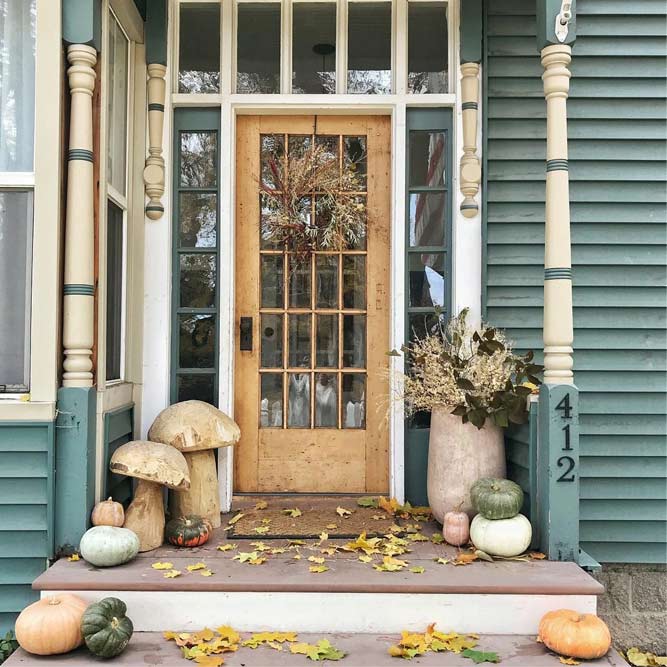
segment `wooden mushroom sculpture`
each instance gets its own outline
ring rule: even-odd
[[[164,536],[165,518],[162,486],[172,489],[187,489],[190,485],[188,466],[183,455],[174,448],[159,442],[141,441],[131,441],[121,446],[113,453],[110,464],[111,472],[136,478],[138,482],[133,499],[125,514],[124,527],[133,531],[139,538],[141,552],[149,551],[162,545]]]
[[[205,402],[194,400],[189,400],[172,405],[161,412],[155,420],[149,431],[148,437],[152,440],[170,445],[184,454],[190,473],[190,486],[188,490],[178,490],[171,495],[170,508],[172,517],[191,515],[198,515],[209,520],[213,528],[221,526],[219,496],[214,449],[234,445],[240,439],[240,429],[232,419],[216,408]]]

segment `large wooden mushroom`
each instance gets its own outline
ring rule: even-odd
[[[155,420],[149,431],[148,437],[152,440],[170,445],[184,454],[190,473],[190,486],[188,490],[178,490],[170,496],[170,510],[173,517],[185,516],[193,514],[207,518],[214,528],[221,526],[219,496],[214,449],[234,445],[240,439],[240,429],[232,419],[216,408],[205,402],[194,400],[189,400],[172,405],[161,412]]]
[[[133,499],[125,514],[124,527],[133,531],[139,538],[141,552],[149,551],[162,545],[164,536],[165,517],[162,485],[171,489],[187,489],[191,485],[187,463],[183,455],[174,448],[159,442],[143,441],[131,441],[121,446],[113,453],[110,463],[111,472],[136,478],[138,482]]]

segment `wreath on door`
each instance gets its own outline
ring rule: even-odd
[[[341,166],[337,157],[321,144],[306,149],[300,154],[287,160],[283,157],[274,155],[268,158],[266,166],[271,175],[272,186],[267,185],[264,180],[260,180],[260,189],[265,195],[262,214],[262,238],[269,243],[294,253],[297,262],[305,260],[314,250],[336,250],[359,247],[366,235],[367,220],[366,197],[361,194],[365,188],[355,162],[347,162]]]

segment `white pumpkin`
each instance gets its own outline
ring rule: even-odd
[[[111,567],[123,564],[133,559],[139,551],[140,545],[139,539],[135,533],[129,529],[104,525],[90,528],[82,537],[80,543],[80,553],[87,562],[97,567]]]
[[[510,557],[524,553],[530,544],[532,537],[532,528],[530,522],[524,515],[520,514],[508,519],[492,520],[488,519],[477,513],[472,522],[470,528],[470,538],[476,548],[490,555]]]

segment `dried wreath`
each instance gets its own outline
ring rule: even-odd
[[[269,196],[265,199],[262,227],[262,235],[264,240],[293,252],[297,261],[304,260],[315,250],[336,250],[348,247],[357,247],[366,234],[366,207],[365,198],[358,195],[364,188],[355,163],[347,163],[339,170],[339,160],[324,145],[314,145],[287,161],[278,156],[271,156],[266,163],[273,180],[272,186],[260,181],[260,190]],[[315,196],[315,216],[312,215],[311,202]]]

